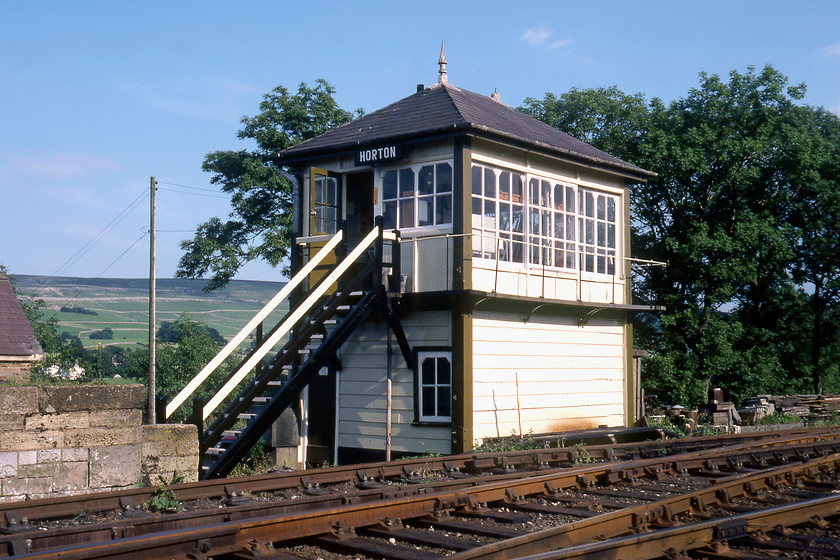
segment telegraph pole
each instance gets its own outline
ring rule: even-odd
[[[148,424],[156,424],[156,415],[155,404],[156,399],[155,380],[155,323],[156,311],[155,304],[156,298],[155,257],[155,200],[156,182],[155,177],[151,177],[150,182],[150,268],[149,295],[149,372],[148,395]]]

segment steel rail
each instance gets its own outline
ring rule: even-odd
[[[169,485],[179,501],[185,502],[200,499],[222,499],[250,493],[271,492],[289,489],[317,489],[322,485],[369,481],[376,479],[416,479],[419,473],[438,473],[458,475],[459,471],[476,474],[493,470],[501,471],[526,468],[570,467],[580,463],[579,451],[573,448],[551,448],[544,449],[484,454],[471,453],[444,457],[428,457],[390,462],[327,468],[308,471],[294,471],[246,477]],[[35,521],[46,519],[73,518],[81,512],[92,513],[139,508],[152,497],[155,488],[147,487],[66,497],[0,504],[0,528],[14,527],[24,519]],[[607,461],[648,456],[662,458],[674,455],[657,442],[586,447],[587,451],[595,461]],[[724,442],[741,445],[751,442],[745,449],[770,445],[796,445],[829,438],[840,438],[840,431],[810,430],[803,432],[773,432],[768,435],[770,443],[763,437],[739,438],[723,438]],[[670,450],[679,452],[684,469],[704,467],[704,462],[714,461],[716,455],[733,449],[732,445],[720,449],[721,441],[717,441],[718,448],[701,456],[689,457],[684,453],[708,450],[714,443],[714,438],[693,438],[674,441]]]
[[[546,448],[542,449],[489,453],[467,453],[453,456],[431,457],[299,471],[291,471],[252,476],[167,485],[182,502],[205,498],[227,498],[246,493],[272,492],[287,489],[317,488],[322,485],[364,481],[374,479],[412,478],[412,473],[442,473],[464,471],[476,473],[494,469],[527,468],[545,466],[572,466],[580,462],[580,450],[575,448]],[[776,445],[782,442],[803,443],[829,437],[840,438],[840,429],[808,428],[803,429],[689,438],[674,440],[585,446],[585,450],[594,461],[611,461],[649,456],[657,457],[712,448],[720,448],[721,444],[744,443],[757,440],[765,440],[761,445]],[[74,517],[81,512],[98,512],[139,507],[150,499],[155,490],[154,486],[114,491],[0,504],[0,528],[17,524],[23,518],[33,521],[50,518]]]
[[[632,461],[630,465],[600,465],[577,468],[510,481],[490,481],[480,486],[470,486],[475,481],[458,481],[453,484],[463,486],[453,491],[425,494],[421,492],[414,496],[398,497],[366,503],[349,503],[345,505],[321,508],[313,512],[288,512],[275,516],[268,515],[255,519],[241,520],[243,512],[230,512],[225,521],[213,524],[206,520],[193,522],[210,531],[197,536],[193,527],[170,531],[166,535],[171,538],[176,532],[185,535],[179,545],[181,551],[205,547],[216,555],[226,553],[228,546],[233,546],[227,541],[228,529],[232,524],[239,526],[235,540],[244,551],[251,542],[275,542],[278,535],[283,535],[283,540],[313,536],[330,532],[337,521],[349,527],[363,527],[377,524],[383,518],[411,519],[431,514],[437,510],[468,509],[476,510],[483,503],[504,501],[512,496],[543,494],[559,487],[573,487],[597,478],[610,479],[608,471],[625,472],[674,461],[670,458]],[[108,552],[98,544],[76,547],[81,556],[66,556],[76,558],[121,557],[134,547],[133,539],[148,539],[149,550],[155,549],[161,537],[156,536],[128,537],[114,542],[112,552]],[[221,536],[214,536],[213,527],[219,529]],[[735,451],[740,452],[745,449],[742,443]],[[170,538],[165,546],[173,546]],[[205,543],[199,546],[197,539]],[[26,535],[17,535],[22,540]],[[61,554],[76,554],[65,551]]]
[[[670,524],[675,516],[688,512],[704,514],[711,505],[728,505],[733,497],[756,494],[760,491],[793,484],[798,480],[812,477],[826,469],[837,470],[840,466],[840,454],[834,454],[803,463],[769,469],[757,473],[735,476],[706,488],[660,500],[654,503],[640,505],[602,514],[598,516],[495,543],[452,555],[448,560],[470,560],[487,559],[500,560],[538,555],[552,550],[585,544],[601,538],[612,538],[634,531],[638,531],[657,523]]]
[[[688,550],[702,548],[715,542],[730,541],[748,537],[753,533],[770,531],[778,526],[790,526],[805,523],[817,518],[827,518],[837,516],[840,511],[840,496],[829,496],[727,517],[658,530],[650,533],[621,537],[605,541],[583,544],[547,553],[520,557],[520,560],[554,560],[578,558],[632,558],[636,560],[659,558],[665,556],[669,550],[678,555]]]

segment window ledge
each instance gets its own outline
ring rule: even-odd
[[[428,421],[415,421],[410,424],[413,426],[438,427],[452,427],[452,422],[450,421],[446,422]]]

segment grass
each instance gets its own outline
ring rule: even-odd
[[[128,279],[92,279],[59,277],[51,279],[46,285],[46,277],[15,275],[18,290],[32,294],[46,303],[45,316],[55,318],[61,331],[79,337],[86,348],[93,348],[98,343],[110,345],[131,346],[148,343],[148,280]],[[203,322],[215,329],[226,339],[232,338],[281,288],[283,284],[276,282],[244,281],[233,280],[226,288],[209,293],[202,292],[204,282],[181,279],[159,279],[156,288],[156,324],[158,329],[163,321],[174,321],[181,314],[188,313],[192,319]],[[110,340],[90,340],[87,335],[107,327],[113,329],[114,337]],[[266,320],[266,332],[286,313],[287,305],[283,304]],[[63,307],[76,307],[95,312],[95,315],[59,311]]]

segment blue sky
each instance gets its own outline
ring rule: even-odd
[[[181,253],[178,243],[210,216],[226,217],[230,205],[200,168],[208,151],[251,147],[236,138],[242,116],[255,114],[263,95],[280,84],[294,91],[299,83],[324,78],[335,85],[340,106],[370,112],[413,93],[418,83],[434,84],[441,41],[445,41],[449,82],[479,93],[499,92],[504,103],[519,107],[524,99],[581,88],[618,86],[622,91],[670,100],[685,96],[702,72],[723,74],[771,64],[794,84],[805,82],[809,88],[804,102],[840,113],[840,8],[838,0],[614,1],[476,1],[372,2],[158,0],[135,1],[0,0],[0,262],[13,273],[91,277],[148,277],[149,178],[157,177],[157,277],[173,277]],[[239,279],[281,280],[280,271],[255,263],[244,268]]]

